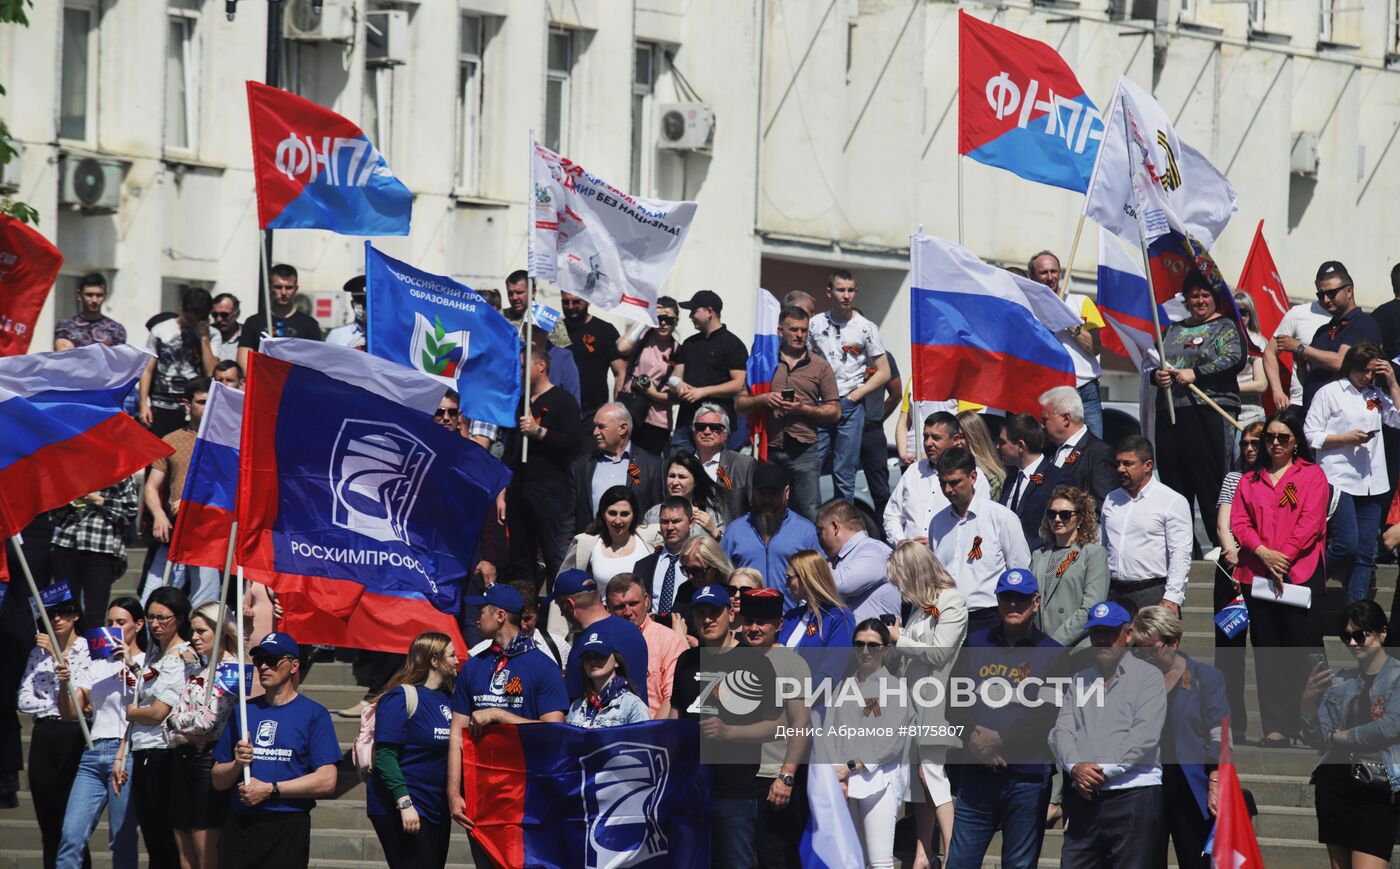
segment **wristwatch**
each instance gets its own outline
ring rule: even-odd
[[[1303,355],[1309,349],[1309,345],[1307,342],[1299,340],[1295,353],[1299,355]]]
[[[795,776],[791,774],[782,773],[778,775],[778,780],[786,786],[793,787],[795,783]]]
[[[848,769],[854,771],[858,765],[856,760],[848,760],[846,764]]]
[[[278,782],[273,782],[271,789],[271,795],[272,799],[280,799],[280,787]]]
[[[413,804],[411,796],[405,795],[397,800],[395,806],[400,810],[413,808]]]

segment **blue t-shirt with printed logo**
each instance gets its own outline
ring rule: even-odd
[[[375,749],[384,744],[400,745],[399,766],[416,811],[427,823],[438,824],[446,821],[445,801],[446,769],[451,716],[450,699],[444,691],[416,686],[417,704],[412,717],[407,716],[406,690],[401,685],[380,697],[375,714]],[[366,815],[375,816],[396,813],[393,796],[377,774],[369,779],[366,797]]]
[[[536,647],[511,657],[497,670],[498,654],[488,651],[469,659],[459,673],[451,705],[452,712],[468,715],[479,709],[502,708],[525,719],[536,720],[550,712],[566,712],[569,705],[563,678],[556,663]]]
[[[341,753],[329,712],[321,705],[302,695],[297,695],[291,702],[276,706],[269,705],[265,696],[248,701],[247,711],[249,739],[253,746],[254,758],[250,768],[252,777],[267,783],[284,782],[304,776],[327,764],[339,764]],[[236,787],[230,790],[232,811],[243,813],[274,812],[308,812],[316,805],[312,799],[271,799],[255,807],[243,806]],[[214,760],[221,763],[233,761],[235,748],[240,736],[236,715],[231,716],[214,750]]]

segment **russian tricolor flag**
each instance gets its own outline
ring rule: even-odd
[[[1104,335],[1104,345],[1107,349],[1127,357],[1140,372],[1144,366],[1143,359],[1156,348],[1151,296],[1148,283],[1141,266],[1109,232],[1101,232],[1098,272],[1097,306],[1111,330]],[[1157,323],[1162,327],[1184,316],[1184,310],[1169,312],[1166,306],[1158,304]]]
[[[778,362],[780,340],[778,335],[779,317],[781,306],[777,298],[768,290],[759,287],[755,299],[754,335],[747,367],[747,383],[749,392],[755,396],[768,393],[771,389]],[[766,461],[768,437],[764,413],[750,414],[750,429],[758,438],[758,458]]]
[[[235,514],[239,472],[239,448],[243,414],[244,392],[214,381],[211,387],[187,471],[178,514],[171,540],[169,557],[174,563],[223,569]]]
[[[1048,287],[987,264],[954,242],[926,236],[911,238],[913,398],[918,401],[943,400],[953,396],[1013,412],[1039,413],[1038,396],[1047,389],[1077,384],[1073,360],[1053,332],[1079,325],[1083,320]]]
[[[131,345],[113,347],[97,344],[71,350],[0,358],[0,500],[0,537],[16,534],[38,514],[115,483],[174,450],[122,411],[123,403],[152,356],[148,351]]]

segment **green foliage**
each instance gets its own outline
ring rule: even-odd
[[[0,24],[10,23],[25,27],[30,25],[26,11],[33,6],[33,0],[0,0]],[[25,223],[39,224],[39,212],[25,203],[7,198],[0,198],[0,214],[5,214]],[[9,131],[4,121],[0,119],[0,165],[6,164],[18,156],[18,151],[8,143]],[[0,84],[0,97],[6,94],[4,87]]]
[[[32,7],[34,0],[0,0],[0,23],[15,23],[25,27],[29,26],[29,21],[26,12],[27,7]]]

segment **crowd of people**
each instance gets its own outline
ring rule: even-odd
[[[1393,852],[1400,792],[1400,671],[1386,653],[1388,617],[1372,599],[1377,551],[1400,543],[1400,498],[1396,492],[1400,389],[1391,360],[1400,349],[1400,266],[1390,276],[1398,299],[1368,315],[1343,264],[1327,261],[1316,272],[1316,301],[1296,306],[1266,341],[1248,304],[1243,332],[1205,281],[1186,280],[1186,318],[1165,328],[1162,364],[1143,375],[1156,391],[1151,430],[1105,443],[1100,383],[1103,320],[1088,297],[1067,297],[1084,322],[1057,335],[1074,360],[1079,382],[1031,396],[1039,415],[914,400],[877,325],[859,312],[856,278],[832,271],[822,299],[797,289],[782,299],[777,368],[769,388],[747,384],[748,347],[723,324],[724,298],[710,290],[657,301],[657,326],[616,329],[567,292],[553,332],[527,327],[533,284],[522,270],[483,295],[533,343],[521,369],[528,409],[511,429],[472,419],[469,399],[447,392],[434,419],[502,459],[513,475],[485,526],[459,618],[466,649],[442,633],[422,633],[399,654],[353,653],[365,700],[334,714],[297,690],[314,661],[335,650],[305,647],[279,629],[276,593],[258,586],[223,610],[216,570],[168,563],[169,539],[211,379],[242,389],[247,356],[263,335],[323,339],[319,324],[298,307],[298,273],[284,264],[270,269],[270,311],[241,321],[237,297],[187,289],[178,310],[147,322],[152,357],[129,410],[175,450],[146,471],[40,517],[24,534],[23,549],[41,582],[64,580],[70,592],[48,608],[60,649],[10,601],[5,626],[19,711],[34,716],[28,763],[46,867],[88,866],[90,848],[109,847],[116,867],[137,866],[138,829],[151,867],[306,866],[314,801],[336,795],[342,758],[332,714],[362,721],[354,762],[367,779],[365,808],[391,867],[443,867],[454,827],[474,828],[462,790],[463,743],[495,725],[546,721],[594,729],[665,719],[697,720],[703,739],[730,752],[709,770],[713,866],[798,866],[814,769],[831,767],[869,867],[892,867],[897,819],[912,816],[915,866],[979,867],[1000,833],[1002,867],[1038,866],[1046,828],[1065,821],[1062,867],[1130,867],[1210,865],[1203,852],[1217,807],[1216,763],[1222,741],[1250,739],[1243,646],[1255,646],[1259,745],[1317,747],[1317,831],[1335,866],[1383,866]],[[889,682],[1007,675],[1108,686],[1101,706],[1029,699],[917,708],[889,703]],[[1218,552],[1212,610],[1248,618],[1216,620],[1217,667],[1182,651],[1191,560]],[[126,341],[126,329],[102,313],[107,284],[91,274],[78,287],[79,314],[56,325],[56,349]],[[770,688],[744,715],[709,701],[706,677],[743,667]],[[770,686],[781,676],[849,682],[857,706],[775,697]],[[255,684],[242,727],[231,725],[238,691],[224,675],[238,631],[249,637]],[[856,733],[875,718],[912,738],[815,740],[804,733],[819,721]],[[138,596],[109,596],[137,536],[149,540]],[[356,319],[324,340],[364,348],[364,278],[346,282]],[[0,801],[16,790],[18,726],[0,740]],[[1333,674],[1322,648],[1331,630],[1353,654],[1356,670]],[[1042,250],[1025,274],[1059,291],[1059,258]],[[1328,576],[1340,582],[1347,607],[1335,625],[1324,607]],[[899,477],[891,487],[885,424],[894,414]],[[87,630],[112,628],[98,656]],[[110,841],[90,842],[105,809]],[[495,865],[474,837],[476,866]],[[695,332],[676,336],[681,309]]]

